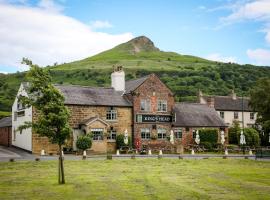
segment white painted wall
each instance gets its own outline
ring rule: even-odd
[[[220,116],[220,112],[224,112],[224,120],[227,125],[232,126],[234,119],[235,121],[234,116],[234,111],[217,111]],[[257,114],[257,113],[254,114],[254,118],[252,121],[250,118],[250,113],[252,112],[244,112],[244,127],[251,127],[251,125],[254,125],[256,120]],[[238,120],[240,124],[240,128],[242,125],[242,113],[240,110],[238,113]],[[236,110],[235,112],[237,112]]]
[[[27,96],[27,94],[22,84],[21,84],[14,102],[12,108],[12,145],[16,146],[29,151],[32,151],[32,129],[30,128],[24,130],[20,133],[19,131],[16,131],[19,126],[22,125],[27,121],[32,122],[32,107],[24,109],[26,115],[18,117],[16,121],[15,118],[14,113],[18,111],[17,108],[18,96],[23,95],[23,96]]]
[[[119,71],[114,71],[111,75],[111,87],[112,87],[117,91],[125,91],[125,74],[123,70]]]

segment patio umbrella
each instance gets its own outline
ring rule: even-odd
[[[197,129],[196,134],[195,142],[199,145],[200,141],[199,132]]]
[[[127,128],[124,133],[124,141],[125,145],[128,145],[128,133]]]
[[[225,141],[225,137],[223,129],[221,132],[221,144],[224,145]]]
[[[173,144],[174,144],[174,133],[172,129],[170,132],[170,143]]]
[[[246,144],[245,135],[244,136],[243,131],[241,131],[240,138],[240,145],[245,145]]]

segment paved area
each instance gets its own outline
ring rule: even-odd
[[[23,150],[12,147],[6,147],[0,146],[0,162],[3,161],[9,161],[10,157],[17,161],[22,160],[35,160],[36,158],[40,158],[41,162],[43,160],[57,160],[59,156],[41,156],[32,154]],[[180,156],[182,157],[180,158],[187,159],[200,159],[219,158],[223,158],[224,156],[225,155],[217,154],[197,154],[193,155],[189,154],[185,154]],[[232,154],[227,156],[227,158],[242,159],[247,158],[245,159],[250,159],[255,160],[255,156],[236,154]],[[106,159],[106,155],[88,155],[86,159],[89,160],[102,160]],[[132,154],[125,154],[117,155],[113,154],[112,157],[114,159],[131,159]],[[83,156],[69,155],[68,154],[63,156],[67,160],[81,160]],[[158,158],[158,155],[141,155],[135,154],[135,158],[141,159],[154,158]],[[172,158],[179,159],[179,154],[165,154],[161,157],[168,158]],[[258,159],[256,160],[261,160],[270,161],[270,159]]]

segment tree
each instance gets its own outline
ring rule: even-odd
[[[77,148],[82,150],[85,151],[87,149],[91,148],[92,144],[92,138],[88,135],[84,135],[79,137],[78,138],[76,144]]]
[[[250,95],[251,97],[250,102],[250,106],[258,113],[256,123],[262,126],[264,133],[268,134],[270,131],[270,84],[270,79],[268,78],[262,78],[264,79],[259,79],[253,89],[251,90]]]
[[[51,143],[58,145],[59,149],[58,181],[60,185],[65,183],[64,168],[62,151],[62,147],[65,143],[65,141],[69,138],[71,131],[68,121],[70,116],[69,112],[67,108],[64,104],[64,97],[52,84],[51,78],[49,74],[42,68],[37,65],[31,64],[33,62],[23,57],[22,64],[27,64],[30,68],[27,74],[27,77],[29,81],[28,97],[20,97],[19,101],[20,99],[27,107],[31,106],[37,111],[38,115],[36,120],[32,122],[25,122],[25,124],[19,127],[19,131],[26,128],[32,127],[35,132],[41,136],[45,136],[49,139]]]

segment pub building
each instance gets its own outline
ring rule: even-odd
[[[141,78],[133,80],[125,81],[125,74],[121,66],[114,67],[111,77],[111,87],[107,88],[101,87],[91,87],[68,85],[56,85],[56,88],[62,93],[65,98],[65,104],[70,111],[71,115],[69,122],[72,129],[71,139],[67,143],[66,147],[71,149],[76,150],[76,141],[79,136],[91,132],[93,135],[93,144],[90,150],[97,153],[116,152],[116,140],[117,134],[124,134],[126,131],[131,136],[133,146],[139,150],[145,146],[149,149],[155,150],[164,149],[170,149],[175,151],[188,145],[194,143],[194,131],[199,128],[205,128],[209,127],[224,131],[227,138],[227,128],[223,121],[214,109],[204,104],[180,103],[176,103],[172,91],[161,81],[157,75],[151,74]],[[27,95],[27,83],[22,83],[12,108],[12,145],[24,149],[38,155],[42,149],[47,153],[57,153],[57,146],[51,144],[46,137],[41,137],[33,132],[29,129],[24,130],[18,134],[16,130],[18,126],[22,125],[26,121],[36,120],[38,114],[34,108],[23,108],[18,101],[18,96],[23,95]],[[172,131],[174,132],[175,143],[173,146],[168,139]]]

